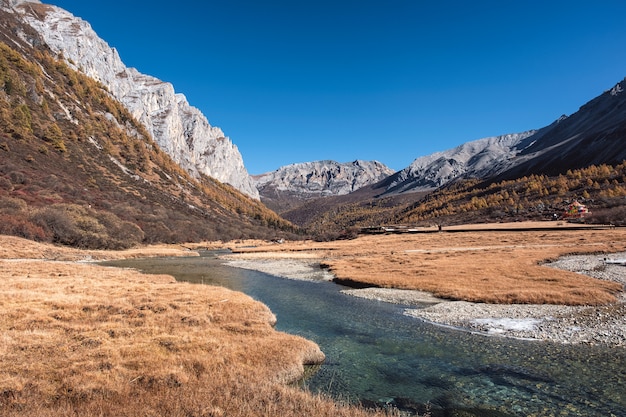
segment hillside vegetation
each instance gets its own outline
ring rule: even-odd
[[[12,42],[4,31],[0,36],[0,232],[41,241],[60,243],[85,248],[124,248],[141,243],[172,242],[248,238],[294,237],[298,229],[258,202],[211,178],[204,177],[199,180],[192,178],[159,149],[141,124],[97,82],[69,68],[64,62],[44,49],[13,48],[3,41]]]
[[[452,225],[456,224],[532,220],[549,220],[562,215],[569,204],[574,201],[587,204],[592,213],[586,222],[626,225],[626,162],[613,166],[609,165],[591,166],[582,169],[570,170],[559,176],[532,175],[513,180],[509,180],[492,183],[475,180],[458,181],[429,193],[409,194],[368,199],[343,204],[335,198],[334,205],[329,205],[313,214],[313,207],[325,207],[320,201],[285,214],[286,218],[305,227],[321,239],[351,234],[355,228],[397,224],[420,225]]]

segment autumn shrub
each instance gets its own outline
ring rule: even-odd
[[[27,183],[28,182],[28,178],[27,177],[23,172],[19,171],[13,171],[8,174],[9,178],[13,185],[22,185]]]
[[[134,246],[142,242],[144,238],[144,232],[135,224],[131,222],[122,220],[115,215],[109,212],[97,212],[97,219],[105,228],[110,240],[108,248],[111,249],[122,249]]]
[[[31,216],[31,220],[36,224],[43,228],[52,238],[52,241],[56,243],[68,244],[72,244],[76,239],[79,234],[76,226],[69,215],[63,210],[54,206],[50,206],[35,211]]]
[[[128,248],[141,242],[143,238],[143,232],[134,224],[120,219],[112,213],[98,212],[89,208],[73,204],[56,204],[37,210],[31,217],[33,223],[41,227],[51,236],[53,242],[80,248],[93,249],[117,249]]]
[[[48,240],[45,232],[43,228],[31,222],[23,216],[19,215],[4,213],[0,213],[0,234],[16,236],[38,241],[44,241]]]
[[[605,208],[594,210],[591,216],[587,219],[586,219],[588,223],[599,224],[612,224],[618,226],[626,226],[626,206],[617,206],[613,207]]]
[[[27,203],[21,199],[10,197],[4,196],[0,198],[0,212],[4,212],[12,214],[26,210],[27,206]]]
[[[141,222],[139,223],[146,236],[145,243],[151,244],[154,243],[172,243],[176,242],[174,237],[174,233],[166,225],[163,221],[159,220],[158,221],[146,222]]]

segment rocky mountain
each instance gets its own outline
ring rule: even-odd
[[[434,221],[447,223],[535,219],[542,219],[562,210],[561,204],[574,200],[591,201],[597,221],[623,224],[626,189],[623,175],[626,158],[626,78],[584,105],[575,114],[561,117],[548,126],[537,130],[476,140],[449,150],[418,158],[408,167],[378,182],[347,195],[311,201],[282,214],[287,219],[321,236],[332,235],[355,226],[370,226]]]
[[[278,170],[252,177],[256,186],[260,193],[262,201],[269,207],[280,213],[288,210],[311,199],[328,196],[346,195],[368,185],[376,183],[394,173],[394,171],[378,161],[366,161],[356,160],[352,162],[344,163],[328,160],[293,164],[279,168]]]
[[[485,138],[465,143],[452,149],[417,158],[406,168],[398,172],[386,181],[386,194],[432,190],[458,178],[481,178],[488,177],[493,171],[495,166],[505,160],[509,160],[519,153],[521,147],[526,143],[526,139],[534,135],[537,131],[529,131],[517,134],[510,134],[494,137]]]
[[[597,97],[580,107],[578,111],[569,116],[563,116],[552,124],[540,130],[525,140],[526,145],[512,158],[503,160],[493,169],[492,176],[486,178],[492,181],[517,178],[532,174],[558,175],[568,170],[603,164],[616,165],[626,160],[626,91],[626,78]]]
[[[259,195],[244,165],[240,152],[218,127],[211,126],[206,117],[196,108],[190,105],[183,94],[175,92],[173,85],[125,66],[118,53],[96,34],[89,23],[56,6],[43,4],[36,0],[4,0],[3,7],[17,14],[34,29],[52,51],[64,57],[70,67],[83,73],[102,83],[115,98],[124,104],[134,117],[142,123],[161,148],[194,177],[204,174],[231,185],[251,197],[258,199]],[[29,40],[27,36],[21,34],[22,39]]]
[[[512,179],[534,174],[557,175],[571,169],[576,169],[595,164],[618,164],[626,159],[626,104],[626,79],[586,104],[570,116],[562,116],[550,125],[537,130],[482,139],[463,144],[453,149],[418,158],[410,165],[385,181],[385,194],[432,190],[458,179],[479,179],[493,181]]]
[[[114,97],[106,86],[72,67],[49,47],[39,32],[9,6],[16,1],[0,0],[0,154],[0,234],[14,235],[36,240],[89,248],[124,248],[139,244],[163,242],[170,243],[222,239],[294,237],[298,230],[260,202],[221,182],[200,172],[194,178],[156,144],[147,128],[121,103]]]

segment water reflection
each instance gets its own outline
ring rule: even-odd
[[[626,354],[624,349],[595,348],[513,340],[471,334],[427,324],[402,314],[402,307],[382,302],[361,299],[340,293],[340,285],[324,282],[308,282],[287,280],[258,272],[228,267],[212,256],[188,258],[141,259],[106,263],[112,265],[137,268],[146,272],[171,274],[180,280],[222,286],[243,292],[267,304],[278,318],[277,329],[305,337],[318,343],[327,356],[326,363],[304,384],[313,391],[321,390],[345,400],[395,404],[417,409],[429,403],[434,414],[462,410],[468,415],[529,416],[626,416]]]

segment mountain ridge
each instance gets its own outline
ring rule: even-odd
[[[198,178],[200,174],[208,175],[231,185],[255,199],[259,199],[259,195],[246,169],[240,151],[219,128],[212,126],[200,110],[190,105],[183,94],[175,92],[173,85],[124,65],[116,49],[111,47],[94,31],[89,23],[56,6],[45,4],[38,1],[13,1],[7,4],[31,26],[37,30],[51,50],[63,57],[73,69],[78,70],[104,84],[112,94],[126,106],[136,119],[143,123],[162,149],[193,176]]]
[[[391,175],[394,171],[378,161],[370,161],[356,160],[351,162],[341,163],[330,160],[316,161],[290,164],[271,172],[253,176],[254,182],[261,196],[261,200],[269,207],[280,213],[284,212],[306,201],[321,197],[343,195],[348,194],[368,185],[375,183]]]
[[[453,180],[460,178],[474,178],[486,175],[493,169],[492,164],[506,158],[510,158],[516,154],[516,147],[537,131],[531,130],[526,132],[484,138],[464,143],[454,148],[417,158],[406,168],[397,173],[389,180],[383,195],[419,191],[428,191],[440,187]]]
[[[556,175],[571,169],[583,168],[590,165],[606,163],[617,164],[626,159],[626,146],[620,146],[619,141],[626,128],[626,96],[623,92],[626,85],[626,78],[580,107],[578,111],[569,116],[561,116],[551,124],[542,128],[515,134],[504,135],[467,142],[455,148],[418,158],[408,167],[395,174],[397,178],[390,179],[383,195],[413,191],[426,191],[435,189],[455,180],[464,179],[477,179],[497,181],[521,177],[525,175],[538,174]]]

